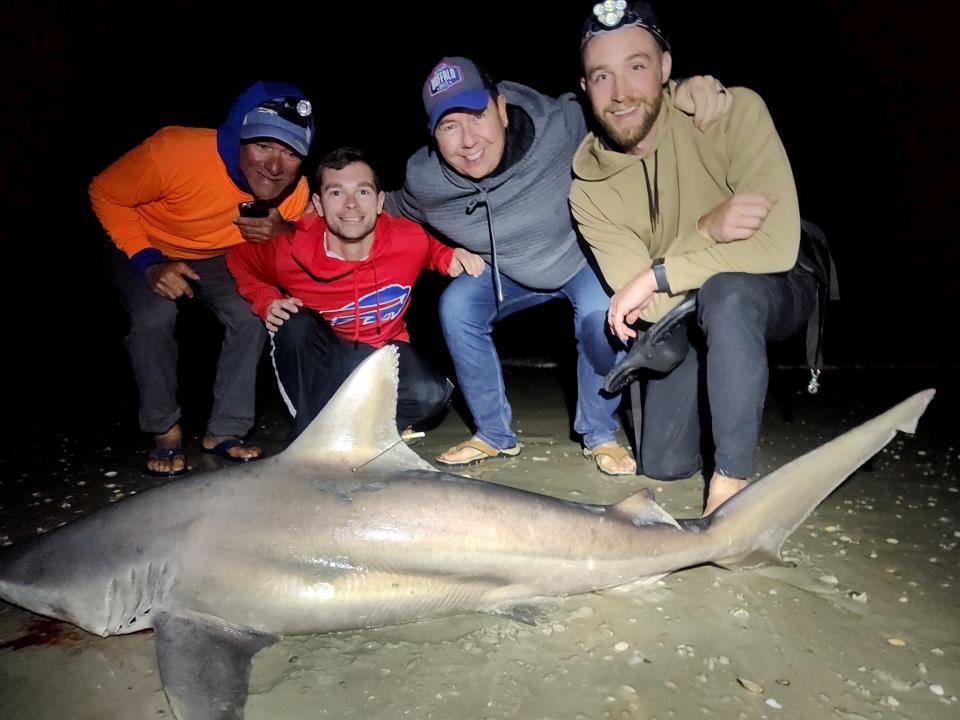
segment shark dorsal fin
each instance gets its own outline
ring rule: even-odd
[[[403,443],[396,429],[396,409],[399,372],[399,353],[394,346],[385,346],[366,358],[348,377],[319,414],[301,434],[281,455],[282,460],[300,465],[337,464],[357,469],[388,458],[395,468],[433,469]]]

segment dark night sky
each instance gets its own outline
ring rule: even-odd
[[[6,290],[7,354],[28,405],[37,406],[37,378],[50,401],[88,403],[125,363],[122,346],[123,318],[91,258],[97,237],[85,196],[91,176],[164,124],[218,126],[234,96],[255,79],[280,79],[301,86],[319,109],[318,152],[349,142],[373,151],[388,187],[401,182],[404,158],[426,140],[419,87],[430,66],[444,54],[466,54],[484,62],[498,75],[555,94],[577,87],[577,32],[590,3],[476,2],[474,11],[446,11],[450,3],[328,3],[297,11],[266,2],[259,10],[200,11],[191,3],[173,0],[146,11],[141,4],[108,0],[75,4],[13,1],[0,10],[5,87],[3,106],[5,172],[0,193],[5,218],[0,235],[0,280]],[[944,348],[957,321],[944,321],[960,300],[960,244],[954,218],[957,152],[956,29],[929,0],[907,4],[873,0],[823,0],[803,3],[753,2],[735,3],[660,2],[664,24],[674,45],[675,75],[711,72],[729,85],[749,85],[765,97],[794,165],[804,216],[822,225],[835,244],[844,298],[833,311],[828,361],[860,364],[956,362],[956,354]],[[907,325],[918,311],[923,321]]]

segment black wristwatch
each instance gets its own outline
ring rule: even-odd
[[[658,292],[669,292],[670,289],[664,264],[662,258],[654,260],[652,267]]]

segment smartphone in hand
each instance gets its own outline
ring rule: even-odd
[[[269,207],[264,201],[260,200],[245,201],[238,204],[238,209],[240,217],[246,217],[263,218],[268,216],[269,212]]]

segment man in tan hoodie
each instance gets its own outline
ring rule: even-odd
[[[788,338],[803,326],[813,310],[816,286],[813,276],[796,267],[800,237],[800,220],[796,190],[787,156],[762,99],[750,90],[734,87],[732,109],[721,121],[701,130],[671,106],[667,83],[673,61],[654,8],[643,2],[600,2],[584,25],[582,45],[583,88],[603,133],[587,135],[574,157],[571,209],[583,235],[593,249],[605,279],[614,290],[607,322],[624,343],[658,320],[692,292],[697,291],[697,331],[691,331],[691,349],[676,368],[648,380],[645,391],[643,436],[638,458],[644,475],[663,480],[688,477],[704,466],[700,456],[699,378],[704,376],[715,450],[705,516],[746,485],[754,472],[754,460],[767,384],[766,342]]]

